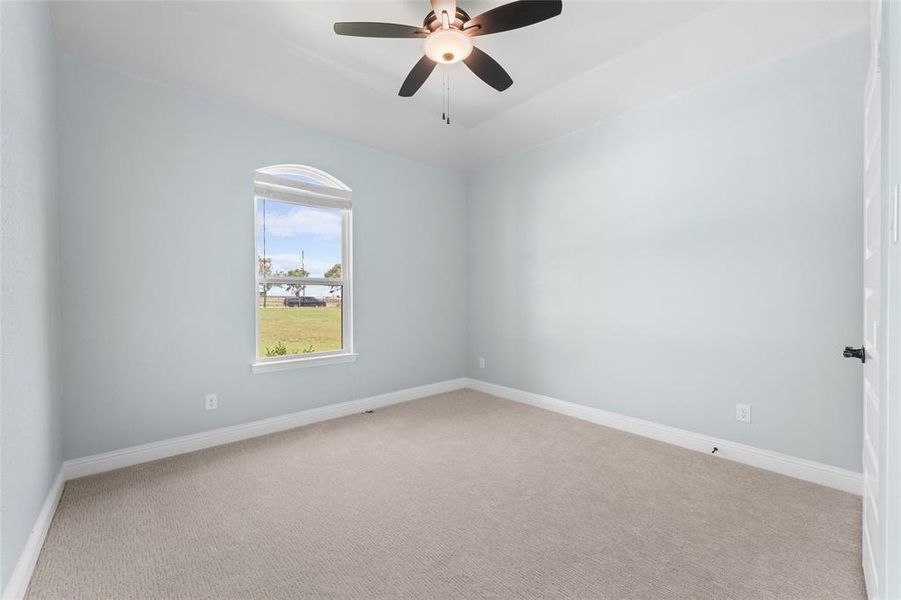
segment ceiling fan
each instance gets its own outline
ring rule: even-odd
[[[335,22],[334,31],[339,35],[380,38],[422,38],[424,55],[414,66],[399,89],[399,96],[409,97],[416,93],[439,63],[446,64],[462,62],[477,76],[499,92],[508,89],[513,82],[507,72],[490,56],[473,45],[471,37],[502,32],[528,26],[559,15],[562,10],[562,0],[520,0],[505,4],[473,17],[458,7],[455,0],[431,0],[432,11],[427,14],[421,27],[390,23],[368,22]]]

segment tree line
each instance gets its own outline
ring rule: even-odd
[[[261,278],[284,276],[290,277],[307,278],[311,274],[303,267],[289,270],[285,272],[282,271],[274,272],[272,268],[272,259],[268,257],[258,256],[258,263],[259,273]],[[306,285],[297,283],[295,284],[283,284],[285,288],[296,297],[304,296]],[[324,277],[329,278],[340,279],[342,274],[342,268],[340,263],[336,263],[325,272]],[[269,283],[267,284],[260,284],[260,292],[263,297],[263,307],[267,306],[268,292],[277,285]],[[330,286],[329,293],[333,293],[338,290],[341,286]]]

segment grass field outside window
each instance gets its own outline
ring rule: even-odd
[[[316,352],[334,351],[342,349],[342,318],[340,306],[313,307],[298,307],[269,306],[259,308],[259,356],[267,357],[267,349],[274,349],[281,343],[286,347],[288,355]]]

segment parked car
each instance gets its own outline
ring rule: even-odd
[[[287,297],[284,302],[286,307],[304,307],[308,306],[319,307],[326,307],[326,301],[319,298],[307,296],[300,296],[298,297]]]

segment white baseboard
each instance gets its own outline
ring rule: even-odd
[[[298,427],[428,396],[464,388],[468,380],[461,378],[387,393],[362,399],[324,406],[270,418],[140,445],[66,461],[63,465],[64,479],[69,480],[147,462]]]
[[[502,398],[515,401],[628,432],[693,450],[710,453],[713,447],[719,448],[715,456],[859,495],[863,493],[862,474],[848,470],[738,443],[680,429],[579,404],[474,379],[468,379],[467,387]]]
[[[2,596],[3,600],[21,600],[25,594],[42,547],[64,488],[64,476],[61,468],[52,485],[37,517],[36,521],[14,568]]]

